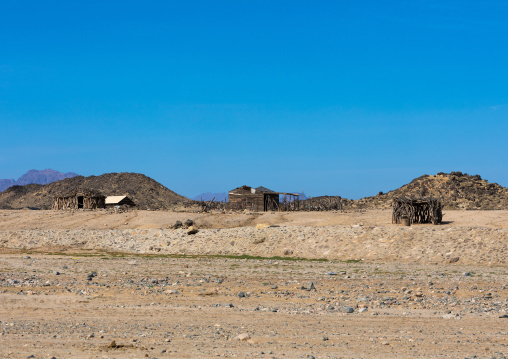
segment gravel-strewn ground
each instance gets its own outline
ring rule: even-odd
[[[436,263],[441,264],[456,261],[465,264],[508,265],[508,229],[427,226],[411,227],[398,226],[386,227],[351,225],[347,226],[306,227],[271,227],[258,229],[254,227],[246,227],[227,229],[201,229],[197,234],[188,235],[185,229],[107,230],[26,230],[0,231],[0,247],[30,250],[78,249],[117,251],[139,253],[230,255],[277,256],[337,259],[343,260],[358,259],[369,261],[419,263]]]
[[[197,234],[189,235],[182,229],[167,229],[158,223],[185,220],[186,213],[129,213],[125,214],[0,211],[0,358],[203,358],[222,357],[257,358],[508,358],[508,285],[507,248],[508,240],[506,212],[459,212],[448,214],[449,222],[439,226],[425,225],[406,227],[392,225],[385,219],[387,211],[329,214],[200,215],[193,218],[201,228]],[[279,256],[286,259],[244,259],[224,257],[224,255],[246,255],[265,257]],[[329,261],[289,260],[297,257],[325,258]],[[276,227],[255,228],[258,223],[272,224]],[[118,223],[117,229],[106,229],[104,224]],[[201,257],[181,258],[181,253]]]
[[[125,358],[200,358],[223,357],[256,358],[506,358],[508,350],[508,309],[508,270],[504,267],[380,264],[214,258],[191,259],[137,256],[117,257],[105,254],[96,257],[15,253],[1,255],[0,264],[0,357],[5,358]],[[248,334],[251,339],[237,340],[239,334]],[[118,347],[108,349],[113,340]]]

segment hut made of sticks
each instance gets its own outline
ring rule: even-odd
[[[73,210],[77,209],[92,210],[103,208],[105,208],[105,201],[106,197],[99,192],[91,190],[85,190],[81,191],[74,191],[63,194],[53,197],[52,210]]]
[[[393,199],[392,208],[392,223],[401,224],[404,218],[408,218],[409,224],[418,223],[426,223],[439,224],[442,220],[442,205],[440,199],[429,197],[431,198],[414,198],[398,197]]]

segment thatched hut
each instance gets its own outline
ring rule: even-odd
[[[84,190],[80,191],[75,191],[60,195],[53,198],[53,202],[52,207],[53,210],[73,210],[78,209],[93,210],[103,208],[105,208],[105,201],[106,197],[99,192],[91,190]]]
[[[392,208],[392,223],[401,224],[405,218],[410,224],[417,223],[426,223],[439,224],[442,220],[442,205],[440,199],[429,197],[431,198],[412,198],[398,197],[393,199]]]

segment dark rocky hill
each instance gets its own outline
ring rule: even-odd
[[[30,170],[26,173],[16,180],[12,179],[0,179],[0,192],[5,190],[10,187],[17,185],[21,186],[29,184],[48,184],[56,181],[74,177],[79,175],[73,172],[63,173],[50,169],[46,169],[44,170]]]
[[[62,194],[78,191],[98,191],[106,196],[121,195],[127,195],[137,204],[137,208],[142,209],[168,209],[173,208],[175,204],[189,202],[190,200],[170,190],[156,181],[142,174],[134,173],[109,173],[99,176],[91,176],[87,177],[79,176],[58,181],[45,185],[30,184],[23,186],[14,186],[9,188],[0,194],[0,208],[9,209],[20,209],[24,208],[43,209],[50,209],[53,197]]]
[[[435,175],[424,175],[415,179],[409,183],[395,190],[354,201],[348,201],[353,207],[374,208],[390,208],[393,198],[398,197],[431,197],[429,196],[441,198],[444,209],[482,209],[486,210],[501,209],[508,210],[508,189],[496,183],[491,183],[477,175],[470,175],[457,171],[458,172],[445,173],[441,172]]]

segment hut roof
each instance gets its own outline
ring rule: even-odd
[[[106,198],[106,204],[116,204],[120,202],[125,198],[128,196],[109,196],[107,197]]]
[[[124,204],[131,205],[135,205],[135,204],[128,196],[124,195],[120,196],[110,196],[106,197],[105,204],[108,205],[115,205]]]
[[[276,192],[275,192],[265,187],[261,186],[260,186],[255,189],[257,192],[268,193],[278,193]]]
[[[105,202],[107,204],[117,204],[123,201],[123,200],[132,201],[125,195],[121,195],[123,196],[107,196]]]
[[[261,186],[254,188],[250,187],[250,186],[245,185],[236,188],[228,192],[231,194],[238,190],[242,190],[251,191],[251,193],[263,193],[285,195],[300,196],[302,195],[297,193],[283,192],[276,192],[265,187]]]

